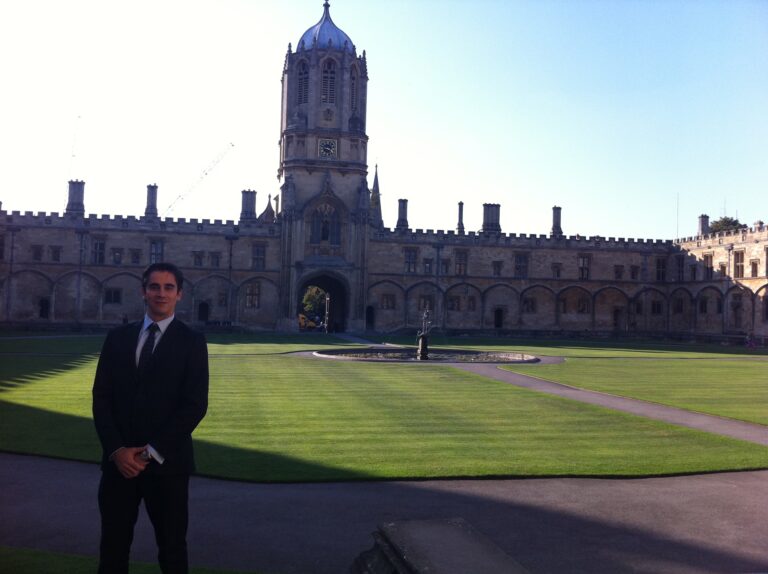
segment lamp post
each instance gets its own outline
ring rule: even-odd
[[[329,327],[330,305],[330,295],[326,292],[325,301],[325,311],[324,324],[325,334],[329,333]]]

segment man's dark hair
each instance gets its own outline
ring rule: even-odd
[[[142,288],[146,291],[150,275],[154,272],[158,271],[165,272],[169,272],[173,274],[175,278],[178,291],[182,291],[183,285],[183,274],[179,268],[172,263],[164,262],[157,262],[148,266],[143,273],[142,278]]]

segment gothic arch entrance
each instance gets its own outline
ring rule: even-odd
[[[320,274],[302,281],[298,294],[299,298],[297,304],[297,308],[301,313],[302,305],[302,300],[307,289],[313,286],[318,287],[324,291],[329,296],[328,315],[328,332],[343,332],[346,327],[346,322],[348,298],[348,291],[345,283],[341,280],[329,274]]]

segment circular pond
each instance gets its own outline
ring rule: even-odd
[[[430,348],[428,360],[419,360],[416,355],[416,348],[401,348],[371,347],[369,348],[345,349],[316,351],[312,354],[319,357],[371,361],[411,362],[449,362],[453,363],[466,362],[509,363],[531,363],[540,361],[536,356],[521,353],[494,351],[481,351],[457,349],[448,349]]]

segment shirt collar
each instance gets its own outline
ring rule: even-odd
[[[146,330],[152,323],[156,323],[158,325],[161,335],[165,333],[165,331],[170,324],[175,318],[175,314],[173,314],[167,318],[160,321],[155,321],[151,319],[148,315],[145,315],[143,322],[142,328],[142,332]]]

